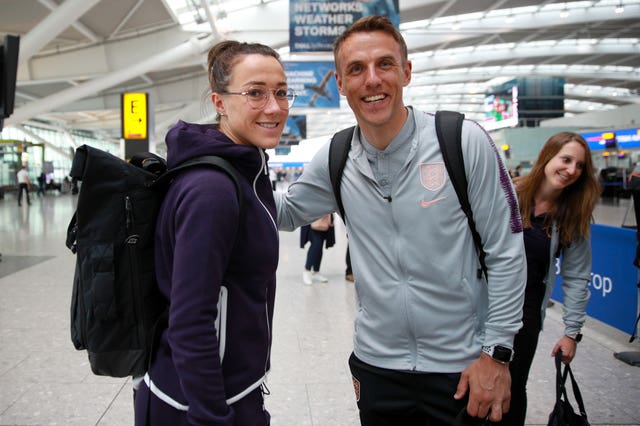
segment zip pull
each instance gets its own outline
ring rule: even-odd
[[[128,234],[125,240],[125,243],[131,246],[137,244],[140,238],[139,234],[135,234],[135,228],[134,230],[135,225],[134,220],[133,209],[131,200],[129,196],[125,196],[126,223],[126,229]]]
[[[268,165],[266,161],[265,160],[265,153],[263,149],[258,148],[263,166],[264,166],[264,174],[268,176]]]
[[[131,224],[132,220],[131,215],[132,217],[132,207],[130,198],[127,194],[127,196],[125,196],[125,201],[126,221],[126,226],[127,230],[131,230]]]

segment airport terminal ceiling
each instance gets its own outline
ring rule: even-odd
[[[121,135],[120,112],[121,92],[148,92],[154,113],[152,139],[161,142],[168,127],[178,119],[199,122],[211,121],[211,111],[207,97],[206,52],[213,43],[224,38],[263,42],[277,49],[285,61],[332,60],[331,54],[289,53],[289,0],[3,0],[0,4],[0,35],[19,35],[21,44],[14,114],[5,121],[5,127],[33,124],[64,130],[89,130],[117,143]],[[572,115],[640,103],[640,0],[559,1],[507,0],[400,0],[400,28],[407,41],[414,70],[412,81],[405,93],[405,102],[428,111],[443,109],[459,110],[475,120],[483,118],[483,96],[485,89],[515,78],[560,76],[565,78],[565,115]],[[355,122],[343,97],[339,109],[292,109],[291,114],[307,114],[307,138],[313,138],[331,134],[338,129]]]

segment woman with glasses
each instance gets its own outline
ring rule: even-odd
[[[239,176],[241,190],[237,191],[234,181],[225,171],[210,167],[191,168],[178,175],[171,183],[159,213],[156,228],[155,258],[158,285],[168,302],[168,326],[160,333],[149,371],[139,383],[135,398],[135,425],[168,425],[207,424],[215,425],[268,426],[270,417],[263,403],[263,382],[270,367],[271,332],[275,291],[275,275],[278,258],[278,235],[275,223],[276,215],[265,150],[277,146],[295,96],[288,88],[283,67],[276,52],[265,45],[224,41],[211,48],[208,54],[208,73],[212,102],[217,114],[215,124],[193,124],[180,121],[167,133],[168,165],[172,167],[197,156],[210,155],[222,157],[233,165]]]

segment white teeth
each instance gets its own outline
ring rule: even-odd
[[[267,128],[273,128],[277,127],[277,124],[273,123],[258,123],[259,126]]]
[[[385,95],[381,94],[379,95],[372,96],[368,97],[366,97],[363,99],[367,102],[372,102],[384,99],[385,97]]]

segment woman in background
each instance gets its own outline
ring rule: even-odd
[[[527,405],[526,384],[544,319],[545,309],[553,288],[558,266],[562,277],[564,335],[559,339],[551,352],[552,357],[561,349],[564,363],[569,363],[575,357],[577,345],[582,336],[580,332],[586,317],[586,307],[590,294],[588,288],[591,271],[591,249],[589,232],[592,214],[601,191],[595,176],[590,150],[585,140],[578,133],[562,132],[552,136],[543,146],[535,163],[529,174],[514,178],[523,224],[528,273],[523,311],[523,326],[514,339],[515,356],[510,365],[512,383],[510,408],[500,424],[512,426],[524,425]],[[562,254],[561,263],[556,259]]]
[[[307,242],[311,242],[308,250],[305,264],[305,268],[302,276],[303,284],[307,285],[311,285],[315,282],[328,282],[327,278],[319,273],[323,254],[323,245],[326,244],[326,248],[332,247],[335,243],[335,233],[333,219],[333,214],[326,214],[309,225],[301,226],[300,248],[304,248]]]
[[[197,156],[212,155],[223,157],[235,167],[239,174],[242,197],[240,201],[232,178],[221,170],[208,167],[191,168],[178,175],[171,184],[159,212],[155,237],[155,259],[158,286],[168,301],[168,328],[162,332],[149,371],[141,382],[135,398],[135,425],[169,425],[268,426],[271,418],[264,407],[262,385],[270,365],[271,336],[275,290],[275,274],[278,261],[278,232],[276,226],[276,213],[265,150],[277,146],[295,95],[288,89],[283,67],[276,52],[266,45],[224,41],[211,48],[208,55],[208,71],[212,102],[217,114],[217,123],[199,125],[180,121],[167,133],[168,164],[170,168]]]

